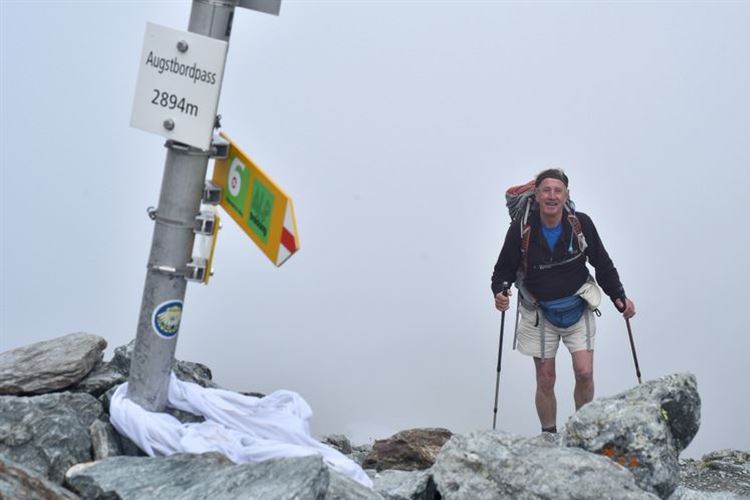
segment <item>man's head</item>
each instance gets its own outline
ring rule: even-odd
[[[561,169],[549,169],[543,171],[537,175],[535,182],[536,187],[535,194],[535,198],[539,205],[540,214],[545,222],[559,222],[562,216],[564,205],[568,198],[568,178]]]

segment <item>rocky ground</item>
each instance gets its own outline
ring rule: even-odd
[[[750,498],[750,452],[734,450],[721,450],[704,455],[701,460],[687,459],[680,461],[680,484],[687,488],[707,492],[726,492]]]
[[[699,430],[701,402],[693,375],[677,374],[650,381],[618,395],[595,400],[575,414],[558,434],[527,438],[499,431],[480,431],[454,435],[448,429],[409,429],[369,445],[353,446],[345,436],[326,436],[321,440],[363,466],[375,483],[372,490],[329,468],[319,456],[274,459],[256,463],[235,464],[219,453],[177,454],[166,457],[148,457],[125,436],[119,435],[109,421],[109,402],[116,385],[127,380],[133,344],[117,348],[110,362],[101,360],[106,341],[100,337],[79,333],[0,353],[0,499],[30,499],[273,498],[426,500],[539,499],[630,499],[667,498],[673,500],[750,498],[750,452],[735,450],[715,451],[698,460],[678,458]],[[207,366],[178,360],[172,367],[178,378],[209,388],[217,387]],[[203,417],[171,410],[183,422],[201,421]]]

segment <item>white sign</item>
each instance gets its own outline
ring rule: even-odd
[[[147,23],[130,125],[137,128],[205,150],[209,149],[217,110],[227,50],[227,42],[196,34],[173,29],[151,23]]]

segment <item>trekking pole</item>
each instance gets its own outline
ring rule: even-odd
[[[495,430],[496,426],[496,422],[498,405],[499,383],[500,374],[501,370],[502,348],[504,332],[505,315],[505,311],[502,311],[501,322],[499,345],[496,382],[494,407],[493,412],[493,425],[492,429]],[[507,282],[502,282],[502,294],[507,297],[508,293],[509,285]]]
[[[629,318],[625,318],[629,339],[632,354],[635,366],[636,373],[639,385],[641,383],[641,374],[638,361],[635,347],[630,323]],[[623,300],[623,305],[622,309],[617,308],[619,312],[624,312],[626,305]]]
[[[629,337],[630,345],[634,361],[638,383],[641,384],[641,374],[637,357],[631,328],[630,323],[628,318],[624,318],[626,323]]]
[[[521,307],[520,298],[520,289],[517,295],[517,304],[515,321],[514,334],[512,346],[512,350],[516,350],[517,340],[518,329],[518,325],[520,313],[520,305]]]

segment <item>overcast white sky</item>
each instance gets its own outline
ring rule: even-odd
[[[577,207],[592,216],[639,312],[632,324],[644,379],[681,371],[695,373],[703,401],[702,426],[685,455],[694,457],[719,448],[750,449],[747,360],[750,344],[746,317],[750,271],[745,223],[750,177],[750,3],[690,2],[284,1],[280,18],[240,9],[236,13],[219,109],[225,130],[294,198],[302,250],[277,270],[228,217],[220,233],[211,285],[189,284],[176,357],[208,364],[219,384],[239,390],[295,389],[312,405],[316,434],[345,433],[359,443],[410,427],[439,426],[458,432],[491,427],[500,315],[494,308],[488,282],[508,224],[503,191],[552,165],[566,168]],[[153,226],[145,208],[157,204],[165,154],[163,138],[128,127],[146,21],[186,30],[191,2],[45,2],[0,0],[1,38],[2,269],[0,351],[80,330],[100,335],[114,348],[134,339]],[[514,308],[508,316],[500,391],[499,428],[525,435],[538,433],[532,361],[510,349]],[[595,365],[597,396],[613,395],[637,383],[624,322],[607,300],[599,324]],[[567,350],[558,352],[558,426],[572,413],[572,373]]]

